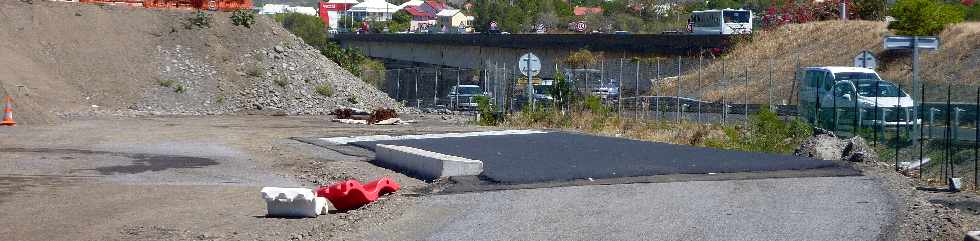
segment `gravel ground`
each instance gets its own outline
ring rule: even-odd
[[[0,182],[0,228],[0,237],[10,240],[165,240],[212,239],[231,240],[344,239],[333,236],[340,234],[367,232],[373,224],[382,223],[414,205],[419,195],[428,191],[425,183],[367,163],[364,156],[351,156],[290,139],[294,137],[465,131],[475,128],[455,125],[439,118],[406,116],[421,122],[404,126],[363,126],[335,123],[322,117],[222,116],[78,119],[55,125],[22,125],[0,130]],[[265,206],[258,193],[261,186],[274,185],[310,187],[349,178],[364,180],[393,176],[405,189],[365,208],[343,213],[337,213],[313,219],[281,219],[264,217]]]

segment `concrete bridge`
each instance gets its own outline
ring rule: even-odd
[[[554,75],[555,64],[573,52],[584,49],[596,52],[604,52],[607,59],[638,57],[651,57],[694,56],[704,50],[726,51],[732,42],[729,37],[717,35],[655,34],[339,34],[333,36],[333,40],[339,42],[342,47],[359,49],[365,54],[370,57],[433,65],[474,69],[485,69],[489,66],[515,66],[520,55],[530,52],[542,59],[542,77],[549,78]]]

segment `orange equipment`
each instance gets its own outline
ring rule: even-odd
[[[15,126],[16,122],[13,120],[12,99],[9,95],[5,99],[6,105],[5,103],[4,114],[2,121],[1,123],[0,121],[0,126]]]

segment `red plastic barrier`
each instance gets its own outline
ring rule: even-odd
[[[328,186],[322,186],[316,189],[316,195],[327,198],[337,210],[346,210],[355,209],[377,200],[380,195],[394,192],[400,189],[400,185],[386,176],[377,180],[370,182],[365,185],[361,185],[357,180],[350,180]]]

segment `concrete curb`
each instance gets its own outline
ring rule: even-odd
[[[437,179],[442,177],[461,176],[471,176],[480,175],[483,171],[483,161],[475,160],[433,152],[416,148],[402,146],[378,144],[375,149],[376,155],[376,161],[388,167],[402,169],[398,171],[411,175],[415,175],[424,179]]]
[[[969,233],[968,231],[965,237],[964,240],[969,241],[980,241],[980,231],[970,231]]]
[[[534,134],[541,134],[547,132],[532,130],[502,130],[500,131],[487,131],[477,132],[455,133],[428,134],[395,136],[385,135],[376,135],[364,136],[344,137],[320,138],[320,140],[337,145],[345,145],[354,142],[387,141],[396,140],[438,139],[439,138],[456,138],[463,137],[486,136],[511,135]]]

